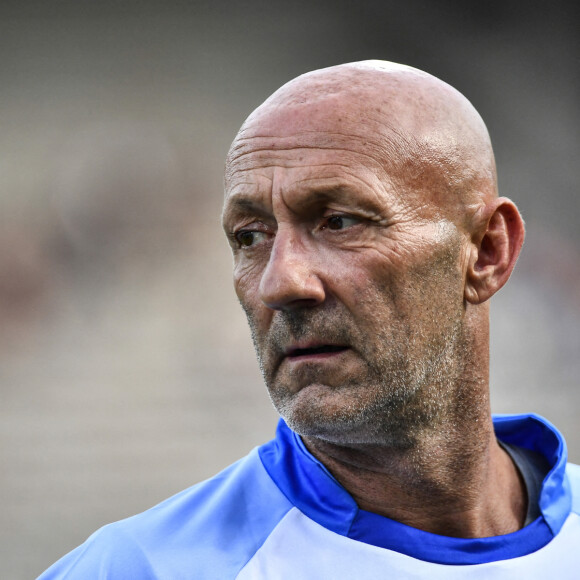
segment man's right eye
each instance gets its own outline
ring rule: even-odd
[[[248,247],[252,245],[254,241],[254,231],[241,231],[237,233],[236,232],[235,237],[238,243],[242,247]]]
[[[253,246],[257,243],[265,239],[267,235],[266,233],[254,230],[241,230],[234,235],[236,241],[241,248],[247,248]]]

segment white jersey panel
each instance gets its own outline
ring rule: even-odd
[[[284,517],[260,549],[237,576],[237,580],[351,580],[361,578],[378,579],[481,580],[485,579],[506,580],[549,578],[560,580],[580,580],[580,516],[571,513],[561,531],[550,543],[534,553],[519,558],[474,565],[443,565],[419,560],[406,555],[353,540],[330,531],[310,519],[294,507]]]

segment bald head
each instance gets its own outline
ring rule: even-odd
[[[366,61],[341,65],[314,71],[300,76],[281,87],[248,117],[233,143],[228,156],[228,164],[260,142],[260,147],[273,149],[286,147],[291,140],[300,135],[310,147],[349,147],[356,141],[369,156],[369,161],[410,184],[421,185],[432,193],[437,203],[442,203],[444,199],[471,211],[497,196],[495,165],[490,139],[484,122],[469,101],[452,87],[431,75],[408,66],[380,61]]]

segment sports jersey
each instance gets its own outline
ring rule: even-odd
[[[561,435],[546,420],[535,415],[494,416],[496,435],[502,442],[539,453],[550,463],[539,493],[539,517],[519,531],[501,536],[471,539],[445,537],[423,531],[361,509],[319,460],[310,454],[299,437],[281,419],[274,439],[215,476],[138,515],[104,527],[46,571],[40,580],[66,579],[71,580],[229,579],[291,579],[428,578],[432,580],[542,578],[574,579],[580,578],[580,467],[567,463],[566,445]]]

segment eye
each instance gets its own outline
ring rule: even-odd
[[[323,229],[337,230],[341,230],[352,226],[357,224],[361,220],[345,215],[333,215],[326,218],[326,222],[323,226]]]
[[[262,241],[267,237],[267,233],[254,230],[241,230],[237,232],[233,236],[240,248],[247,248],[253,246]]]
[[[247,247],[252,245],[254,241],[254,232],[250,231],[242,231],[235,234],[236,241],[238,242],[241,247]]]

